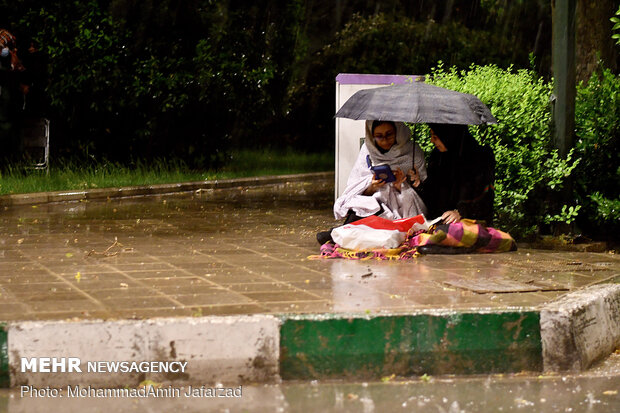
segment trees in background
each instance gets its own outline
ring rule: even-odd
[[[250,4],[237,0],[86,0],[82,1],[0,0],[3,26],[15,32],[24,49],[31,38],[48,58],[48,114],[53,120],[55,158],[69,154],[126,161],[132,158],[174,155],[200,167],[218,164],[230,146],[291,146],[306,150],[328,150],[333,144],[333,84],[336,73],[353,71],[424,74],[439,60],[463,69],[472,63],[524,67],[534,64],[540,73],[548,76],[550,41],[550,7],[547,0],[480,0],[476,1],[454,0],[370,0],[365,2],[314,0],[258,0]]]
[[[258,0],[251,6],[239,1],[193,1],[73,0],[52,3],[40,0],[26,0],[18,8],[2,6],[10,12],[3,16],[22,43],[23,50],[32,39],[48,57],[48,114],[54,126],[54,150],[56,159],[63,156],[82,156],[95,160],[103,158],[124,161],[135,159],[166,156],[178,157],[197,167],[215,166],[224,159],[227,147],[244,144],[260,136],[271,119],[284,116],[287,88],[296,57],[298,29],[303,15],[303,5],[301,1]]]

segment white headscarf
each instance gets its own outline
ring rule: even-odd
[[[347,186],[334,205],[334,214],[336,218],[344,218],[350,209],[360,216],[367,216],[377,213],[383,208],[384,212],[382,216],[389,219],[395,219],[413,216],[426,212],[426,207],[414,189],[404,182],[399,193],[390,183],[384,186],[372,196],[362,195],[372,181],[373,175],[367,164],[366,157],[369,156],[373,165],[388,164],[392,170],[400,169],[405,173],[413,168],[414,162],[423,182],[427,177],[423,150],[411,141],[411,133],[408,127],[402,122],[394,122],[396,129],[396,143],[386,152],[382,154],[377,147],[371,130],[373,121],[369,119],[365,126],[366,131],[365,142],[352,169],[347,182]]]
[[[377,146],[372,130],[373,120],[367,120],[365,126],[365,145],[369,153],[373,165],[384,164],[389,164],[392,170],[399,168],[405,173],[413,167],[413,162],[414,146],[411,140],[411,131],[403,122],[393,122],[396,127],[396,137],[394,145],[385,153],[381,153]]]

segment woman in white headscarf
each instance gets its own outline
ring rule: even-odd
[[[371,215],[376,215],[388,219],[406,218],[426,213],[426,206],[406,177],[411,175],[423,182],[427,177],[423,152],[417,143],[412,142],[410,129],[403,122],[379,121],[366,121],[365,142],[351,171],[344,191],[334,204],[334,214],[337,219],[345,218],[345,224]],[[388,183],[374,175],[368,164],[368,158],[372,165],[388,164],[397,179],[393,182]],[[322,244],[332,239],[329,231],[317,233],[317,240]]]

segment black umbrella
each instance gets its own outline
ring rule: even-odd
[[[487,106],[483,103],[476,96],[447,89],[420,82],[360,90],[348,99],[334,116],[353,119],[402,121],[412,123],[433,123],[473,125],[497,123]]]

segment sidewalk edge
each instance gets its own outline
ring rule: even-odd
[[[602,284],[588,287],[584,289],[570,293],[556,301],[548,304],[541,309],[541,335],[543,346],[544,371],[585,370],[591,366],[594,362],[611,354],[620,344],[620,284]]]
[[[112,188],[99,188],[84,190],[72,190],[21,194],[5,195],[0,195],[0,207],[4,207],[20,205],[32,205],[56,202],[62,202],[120,198],[137,196],[169,194],[183,192],[190,192],[202,190],[228,189],[242,187],[255,187],[267,185],[282,184],[290,182],[308,182],[320,179],[333,179],[335,172],[317,172],[312,173],[266,176],[191,182]]]

